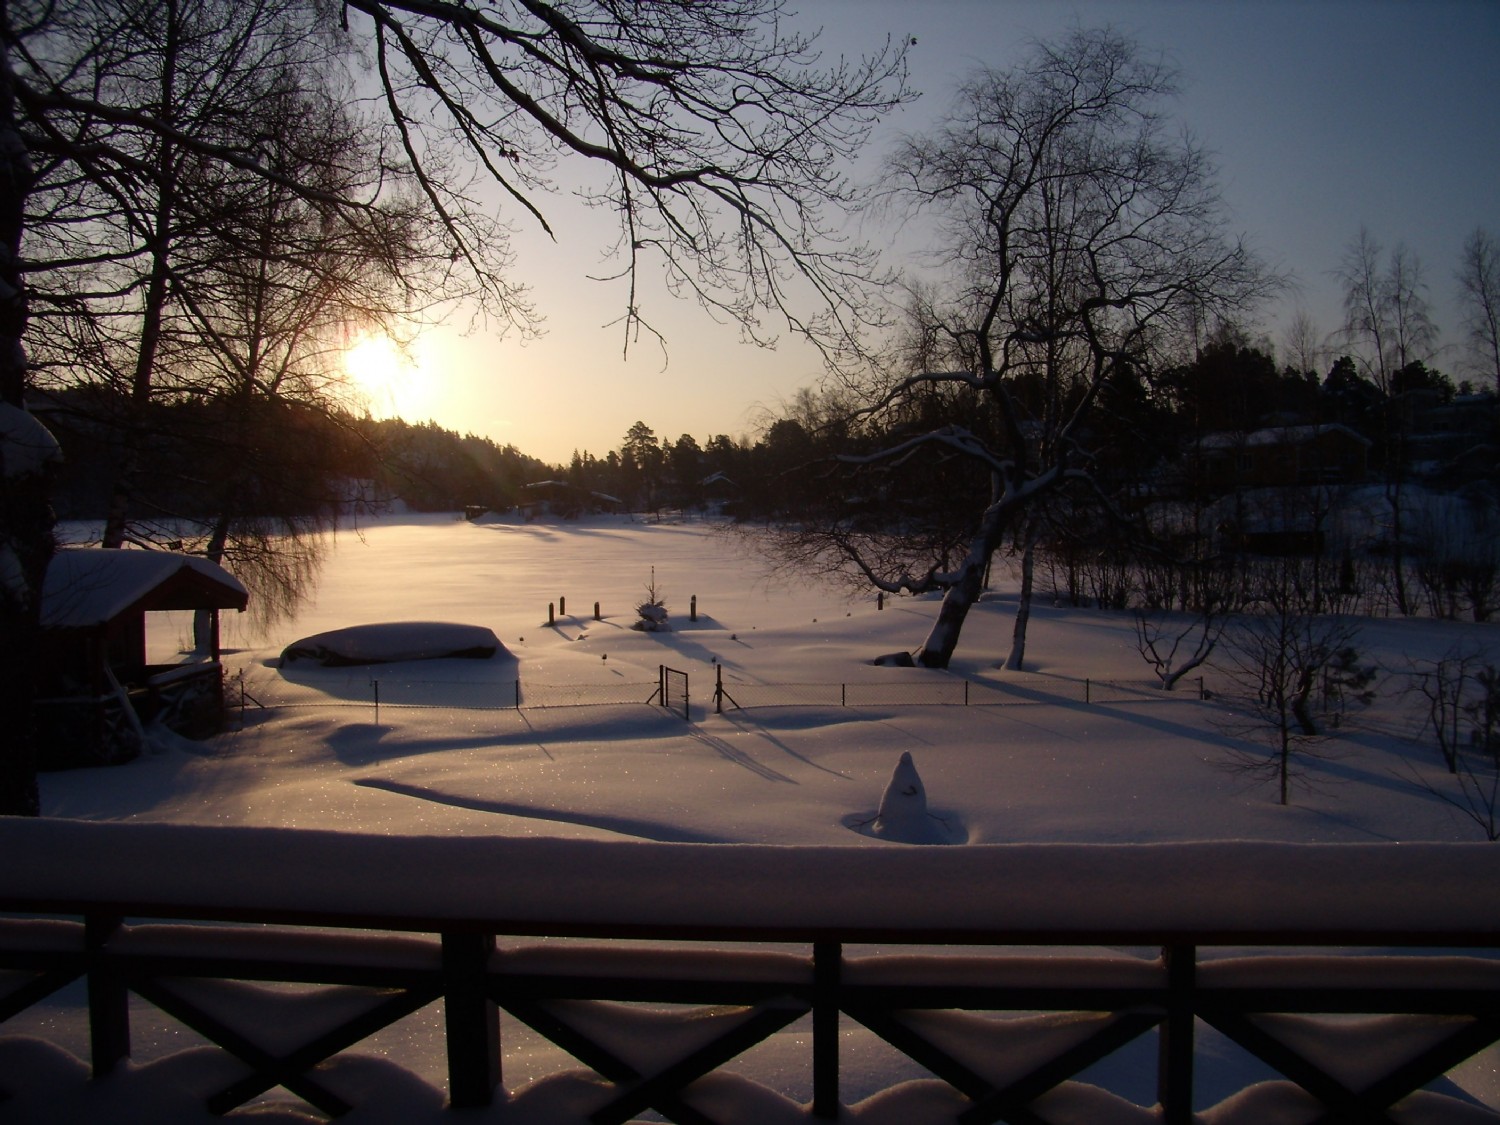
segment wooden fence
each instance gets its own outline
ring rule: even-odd
[[[1211,1026],[1298,1086],[1317,1121],[1392,1122],[1391,1107],[1500,1039],[1500,908],[1494,895],[1500,851],[1488,845],[1195,845],[792,848],[453,838],[409,839],[298,831],[20,821],[0,823],[6,869],[0,876],[0,966],[21,979],[0,1001],[4,1020],[78,978],[87,980],[93,1070],[105,1074],[130,1052],[128,995],[135,993],[241,1059],[245,1074],[207,1100],[221,1114],[279,1085],[333,1116],[351,1107],[320,1080],[319,1063],[421,1007],[443,1001],[449,1100],[455,1108],[489,1105],[501,1083],[501,1012],[545,1036],[608,1082],[586,1119],[622,1123],[650,1110],[691,1125],[715,1121],[694,1084],[792,1023],[808,1018],[813,1115],[830,1120],[841,1112],[840,1037],[850,1021],[864,1026],[962,1094],[957,1122],[1047,1122],[1041,1101],[1129,1042],[1154,1037],[1160,1120],[1193,1120],[1197,1027]],[[291,1048],[269,1049],[203,997],[206,986],[223,981],[289,982],[366,990],[366,1006]],[[605,1028],[619,1004],[687,1015],[699,1033],[669,1058],[634,1054]],[[991,1020],[992,1040],[942,1023],[953,1013],[1075,1013],[1062,1029]],[[1379,1070],[1351,1081],[1310,1041],[1342,1035],[1360,1049],[1332,1044],[1332,1058],[1377,1052]],[[1281,1035],[1280,1025],[1308,1014],[1340,1018],[1312,1034]],[[344,878],[352,866],[382,872],[380,881]]]

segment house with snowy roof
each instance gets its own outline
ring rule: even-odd
[[[1193,447],[1192,457],[1201,476],[1214,490],[1352,483],[1363,479],[1368,469],[1368,454],[1373,442],[1346,425],[1335,423],[1272,427],[1246,432],[1224,432],[1206,435]]]
[[[225,609],[244,610],[249,602],[246,588],[223,568],[205,558],[174,552],[125,549],[70,548],[57,551],[49,565],[43,588],[36,716],[41,769],[110,764],[131,759],[143,748],[145,725],[155,720],[188,737],[203,737],[220,728],[224,709],[223,672],[220,661],[219,612]],[[147,615],[172,609],[208,612],[208,646],[187,663],[153,664],[147,658]]]
[[[525,518],[532,519],[538,516],[553,515],[571,519],[584,515],[624,510],[623,500],[608,494],[583,488],[567,481],[547,480],[523,485],[527,497],[518,507]]]

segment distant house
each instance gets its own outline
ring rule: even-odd
[[[554,515],[570,519],[587,514],[621,511],[625,503],[618,498],[601,492],[590,491],[566,481],[548,480],[524,485],[527,497],[518,507],[526,519],[533,519],[540,515]]]
[[[111,764],[132,759],[141,749],[143,724],[156,719],[188,737],[204,737],[220,728],[224,703],[218,615],[221,609],[245,610],[249,593],[235,577],[205,558],[172,552],[75,548],[59,550],[49,565],[43,590],[37,712],[40,768]],[[193,663],[160,665],[147,663],[146,614],[165,610],[206,610],[210,613],[209,650]]]
[[[1343,424],[1319,424],[1267,428],[1250,432],[1218,433],[1207,436],[1198,442],[1191,453],[1204,480],[1215,490],[1321,484],[1353,483],[1366,476],[1371,441]]]
[[[706,507],[711,511],[722,514],[730,511],[735,503],[741,498],[742,491],[739,485],[722,471],[717,471],[700,480],[698,488]]]
[[[1430,475],[1448,475],[1460,482],[1491,473],[1495,464],[1495,446],[1500,437],[1500,401],[1491,393],[1459,395],[1448,401],[1431,392],[1411,391],[1400,397],[1401,420],[1406,432],[1407,454],[1419,469]]]

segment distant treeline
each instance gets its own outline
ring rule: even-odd
[[[224,481],[235,481],[235,511],[242,517],[317,517],[359,501],[400,501],[415,511],[457,510],[473,503],[503,510],[520,502],[524,484],[554,476],[559,470],[514,448],[474,435],[461,435],[431,423],[413,424],[397,419],[375,420],[315,404],[259,398],[243,401],[186,398],[151,402],[141,423],[149,455],[139,459],[138,476],[131,498],[132,518],[153,522],[210,519],[222,510]],[[129,416],[107,389],[81,386],[35,396],[34,409],[59,439],[65,458],[54,501],[61,518],[101,518],[106,512],[118,462],[128,444],[121,420]]]
[[[132,508],[140,519],[205,518],[223,509],[223,482],[236,481],[235,510],[243,516],[290,517],[323,515],[353,499],[399,500],[413,510],[510,509],[535,504],[550,494],[526,486],[561,481],[572,488],[576,506],[645,511],[711,508],[747,518],[791,517],[835,507],[901,520],[918,513],[968,523],[987,485],[971,464],[941,463],[877,474],[856,473],[848,460],[950,422],[983,430],[984,420],[958,389],[914,395],[904,408],[866,420],[838,393],[803,390],[755,436],[661,439],[644,420],[633,423],[616,450],[575,452],[567,466],[552,464],[475,434],[462,435],[434,424],[364,418],[315,401],[186,397],[152,401],[141,422],[149,455],[139,459]],[[1208,435],[1249,434],[1264,427],[1338,423],[1368,439],[1370,478],[1421,476],[1447,489],[1494,485],[1494,459],[1472,457],[1474,448],[1494,450],[1499,413],[1478,403],[1479,426],[1454,424],[1452,405],[1466,393],[1440,372],[1414,362],[1384,394],[1346,357],[1334,361],[1325,375],[1278,366],[1269,351],[1240,340],[1219,340],[1153,383],[1107,388],[1105,403],[1086,436],[1099,476],[1114,494],[1221,491],[1237,483],[1216,468],[1211,479],[1194,479],[1209,467],[1192,452]],[[35,409],[62,442],[66,459],[55,502],[63,519],[103,516],[119,459],[130,446],[118,393],[96,387],[74,387],[36,395]],[[1026,400],[1029,388],[1018,383],[1014,394]]]

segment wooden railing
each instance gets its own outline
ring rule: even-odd
[[[451,838],[411,839],[294,831],[1,821],[0,966],[22,976],[0,1005],[5,1020],[72,981],[86,979],[93,1070],[106,1073],[130,1052],[129,995],[140,996],[244,1061],[245,1076],[209,1097],[208,1108],[222,1113],[279,1085],[333,1116],[350,1106],[322,1082],[318,1064],[415,1010],[443,1000],[450,1103],[461,1108],[489,1104],[501,1082],[501,1011],[551,1040],[609,1083],[585,1114],[591,1122],[625,1122],[651,1109],[676,1122],[711,1123],[693,1084],[799,1019],[811,1019],[812,1113],[831,1120],[841,1109],[840,1036],[852,1021],[867,1028],[962,1094],[958,1122],[1047,1122],[1044,1098],[1067,1092],[1080,1072],[1144,1035],[1154,1037],[1160,1119],[1193,1120],[1196,1028],[1209,1025],[1297,1085],[1317,1121],[1392,1122],[1389,1108],[1500,1039],[1500,908],[1494,895],[1500,850],[1484,846],[1177,845],[799,848]],[[216,981],[287,982],[368,989],[364,1006],[292,1047],[271,1050],[206,999]],[[697,1035],[669,1057],[607,1027],[619,1003],[669,1011],[688,1004]],[[1412,1046],[1381,1042],[1382,1067],[1353,1078],[1328,1061],[1359,1052],[1315,1039],[1392,1040],[1410,1032]],[[962,1013],[1075,1013],[1070,1019],[963,1021]],[[1288,1036],[1282,1027],[1308,1015],[1382,1017],[1379,1023],[1305,1024]]]

